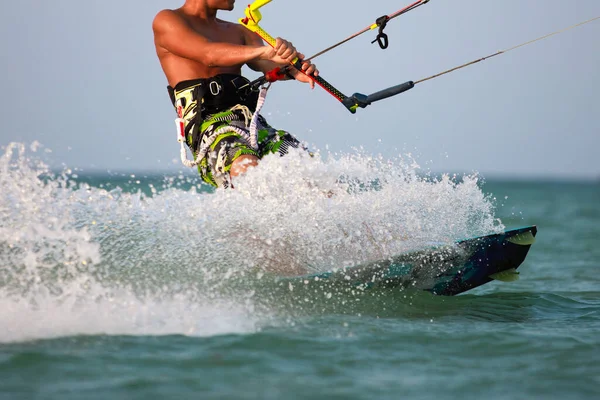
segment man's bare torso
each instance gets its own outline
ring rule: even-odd
[[[175,55],[164,48],[157,44],[155,39],[155,44],[156,50],[160,63],[170,85],[174,87],[177,83],[188,80],[211,77],[221,73],[241,74],[241,69],[242,65],[231,67],[210,67],[199,62]],[[207,21],[195,16],[185,14],[181,9],[171,11],[185,22],[187,26],[211,42],[217,42],[243,45],[247,44],[246,33],[243,28],[239,25],[217,19],[213,21]]]

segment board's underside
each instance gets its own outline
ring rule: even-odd
[[[292,279],[305,279],[333,282],[340,281],[365,289],[376,287],[394,287],[405,288],[410,287],[427,291],[437,295],[452,296],[482,285],[495,279],[504,281],[513,279],[517,274],[516,270],[524,260],[532,243],[534,243],[537,230],[536,226],[531,226],[486,236],[459,241],[453,244],[400,255],[352,267],[344,268],[336,271],[317,274]]]

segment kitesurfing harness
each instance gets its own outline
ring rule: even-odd
[[[170,86],[168,87],[169,95],[174,106],[176,102],[175,92],[176,93],[194,86],[194,100],[200,101],[202,114],[213,114],[227,108],[230,108],[237,104],[241,104],[247,106],[250,110],[254,111],[258,98],[258,92],[246,89],[249,83],[248,79],[236,74],[221,74],[210,78],[189,80],[178,83],[174,88]]]

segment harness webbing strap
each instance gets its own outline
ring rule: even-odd
[[[267,92],[271,84],[268,84],[261,89],[255,111],[252,118],[250,125],[250,140],[251,140],[250,144],[253,149],[258,150],[258,129],[257,124],[260,111],[264,105],[266,98]]]

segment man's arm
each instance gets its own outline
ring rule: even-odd
[[[238,45],[226,43],[218,43],[212,42],[190,28],[184,20],[174,12],[169,10],[163,10],[154,18],[153,27],[156,44],[177,56],[199,62],[209,67],[230,67],[250,63],[255,61],[268,59],[273,57],[273,51],[265,45]]]
[[[248,67],[255,71],[260,72],[266,73],[276,68],[277,67],[281,67],[282,65],[266,59],[255,59],[257,60],[252,60],[247,63]],[[240,26],[240,28],[244,37],[246,45],[251,46],[264,46],[262,39],[254,33]]]
[[[306,75],[311,75],[318,76],[318,70],[315,65],[309,61],[301,63],[304,74],[292,67],[289,71],[290,75],[301,82],[308,83],[314,88],[314,81]],[[261,59],[249,61],[247,65],[254,71],[266,73],[278,67],[289,65],[290,61],[283,63],[278,63],[271,60]],[[257,35],[243,28],[242,27],[246,45],[250,46],[263,45],[262,39]],[[277,37],[277,44],[274,50],[275,53],[280,53],[280,49],[284,52],[284,46],[293,48],[292,44]],[[301,59],[305,58],[303,54],[297,52],[297,56]]]

